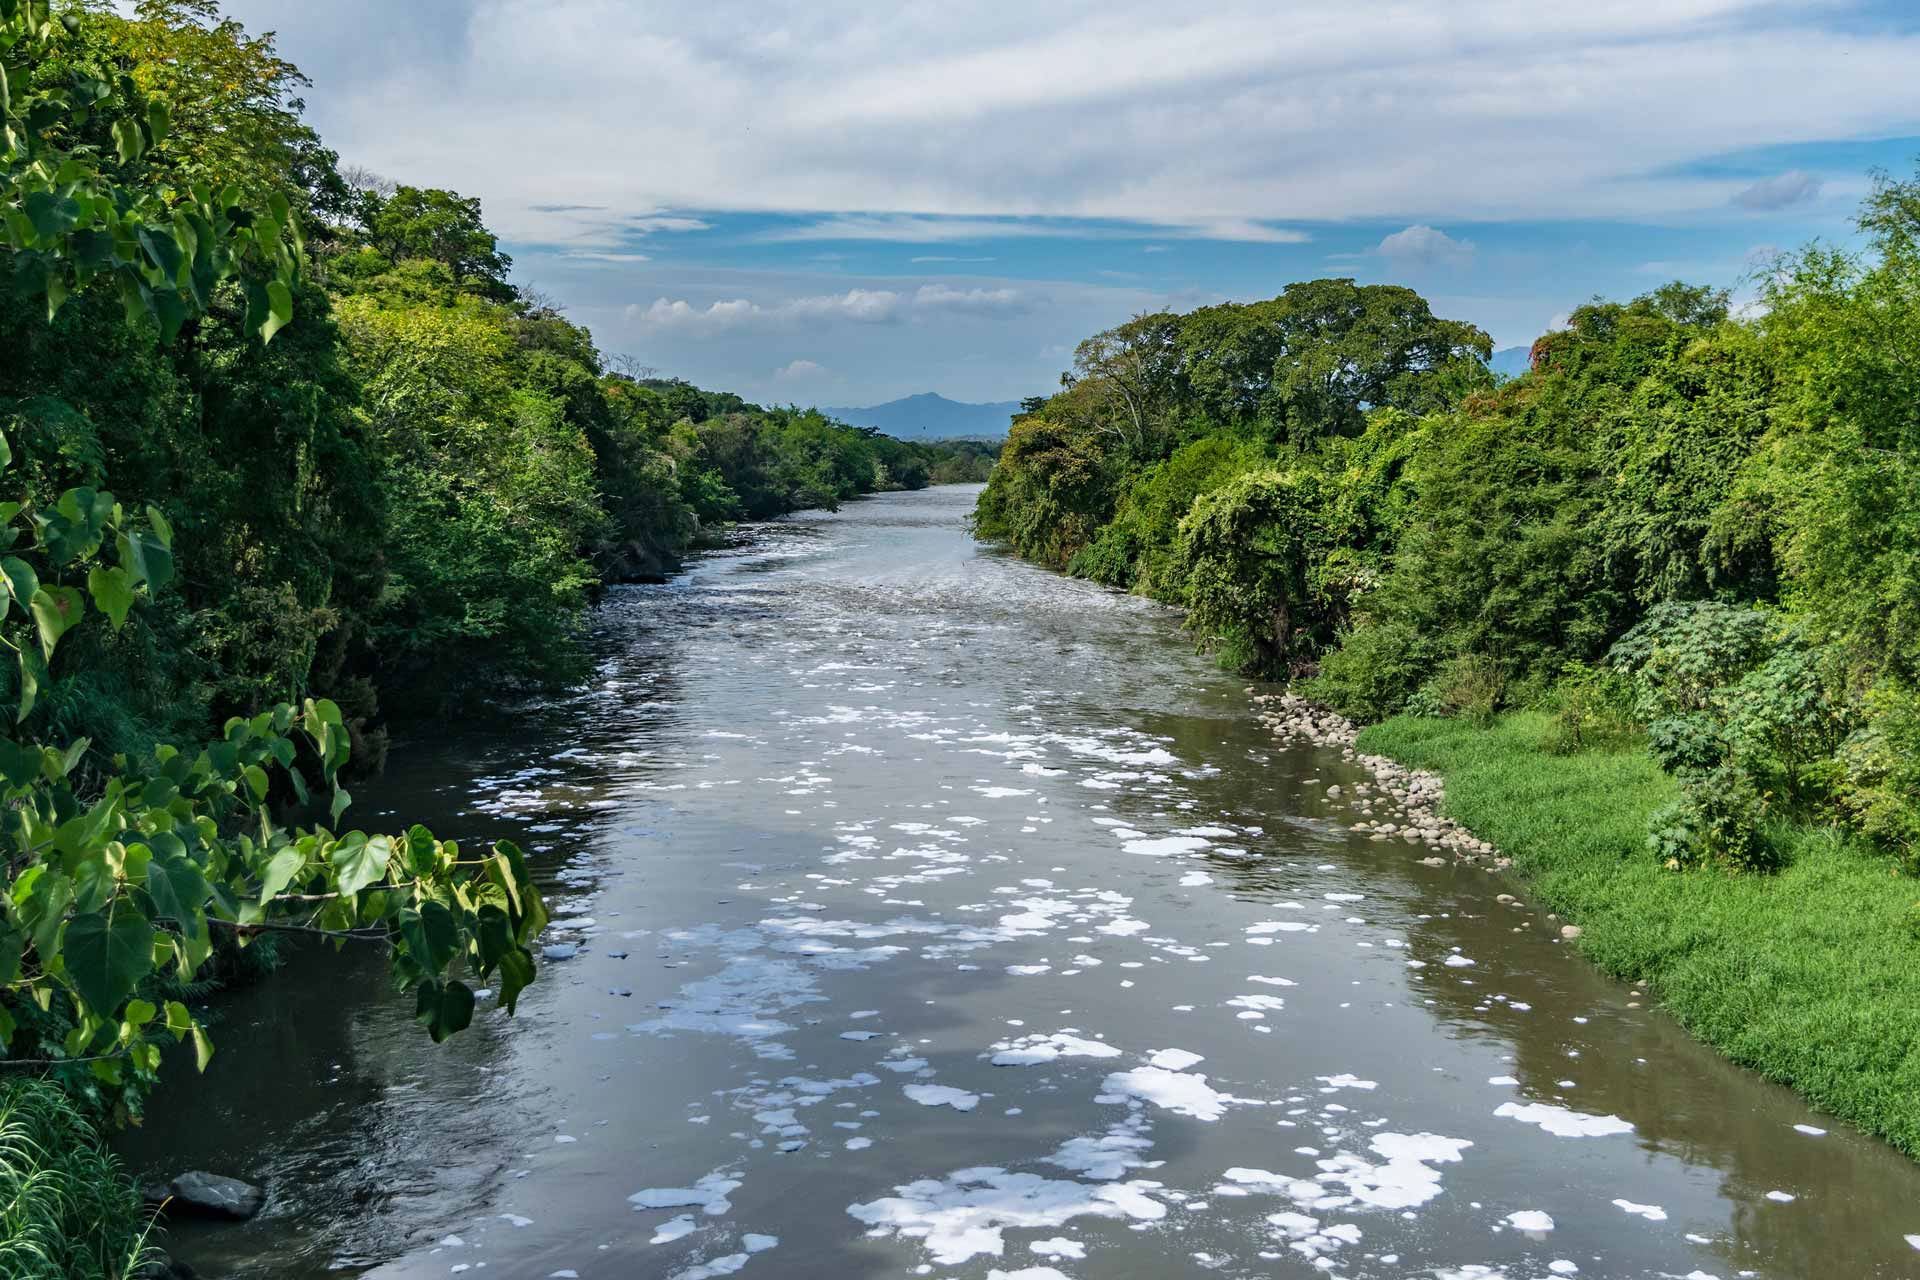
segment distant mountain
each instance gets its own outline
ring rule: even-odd
[[[1515,377],[1530,370],[1531,345],[1525,345],[1496,350],[1489,361],[1489,366],[1495,373],[1509,377]]]
[[[956,402],[931,391],[868,407],[823,407],[821,411],[850,425],[870,427],[901,440],[927,440],[977,437],[997,440],[1005,437],[1011,416],[1020,410],[1019,402],[975,403]]]

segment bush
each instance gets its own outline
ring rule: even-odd
[[[1760,791],[1746,772],[1732,767],[1724,767],[1686,779],[1680,799],[1652,816],[1648,846],[1661,864],[1674,871],[1697,865],[1711,865],[1734,873],[1772,871],[1780,865],[1779,847],[1765,833],[1769,797]]]
[[[1652,607],[1644,618],[1617,641],[1607,655],[1608,664],[1631,681],[1636,716],[1643,724],[1709,709],[1713,692],[1736,681],[1761,660],[1773,644],[1771,615],[1755,607],[1698,601],[1661,603]]]
[[[1463,718],[1478,727],[1488,727],[1505,701],[1507,688],[1507,673],[1504,665],[1492,657],[1481,654],[1461,654],[1444,663],[1437,674],[1414,695],[1429,710],[1424,713]]]
[[[1636,732],[1631,715],[1631,698],[1625,679],[1617,673],[1575,662],[1566,664],[1547,701],[1553,717],[1542,737],[1541,748],[1550,754],[1569,755],[1588,750],[1623,746]]]
[[[0,1274],[15,1280],[119,1280],[133,1274],[146,1258],[145,1239],[151,1224],[137,1193],[90,1123],[59,1088],[37,1080],[0,1084]]]
[[[1198,500],[1182,523],[1175,572],[1187,584],[1188,624],[1209,642],[1215,637],[1228,636],[1239,655],[1236,668],[1258,675],[1285,675],[1311,651],[1327,624],[1326,612],[1309,579],[1323,541],[1319,520],[1323,488],[1314,472],[1263,471],[1244,475]]]
[[[1359,722],[1380,721],[1403,709],[1413,710],[1410,699],[1433,668],[1432,641],[1411,625],[1402,621],[1368,619],[1343,634],[1340,645],[1321,659],[1317,675],[1301,684],[1302,693]]]

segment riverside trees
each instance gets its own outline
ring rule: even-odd
[[[1327,280],[1292,286],[1272,301],[1141,318],[1086,343],[1068,387],[1018,420],[978,509],[978,530],[1042,561],[1188,607],[1190,625],[1232,665],[1260,676],[1307,678],[1310,693],[1364,720],[1409,710],[1442,715],[1538,704],[1633,722],[1629,683],[1686,667],[1724,609],[1764,640],[1698,700],[1686,719],[1638,717],[1666,762],[1688,778],[1686,811],[1665,815],[1653,842],[1674,866],[1724,848],[1721,866],[1766,866],[1750,836],[1775,816],[1845,821],[1920,871],[1920,777],[1908,764],[1920,746],[1920,446],[1910,409],[1920,391],[1909,357],[1920,338],[1920,185],[1880,176],[1859,217],[1866,253],[1815,247],[1772,264],[1752,318],[1730,319],[1726,293],[1676,283],[1625,303],[1594,301],[1534,345],[1531,371],[1498,386],[1484,367],[1485,334],[1433,315],[1411,291]]]

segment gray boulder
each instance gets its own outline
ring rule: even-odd
[[[146,1197],[151,1201],[164,1201],[165,1212],[176,1215],[190,1215],[241,1220],[249,1219],[259,1212],[266,1200],[263,1188],[240,1180],[202,1171],[191,1171],[180,1175],[164,1186],[149,1190]]]

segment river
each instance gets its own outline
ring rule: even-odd
[[[299,954],[280,977],[218,1002],[217,1055],[204,1080],[164,1087],[124,1151],[147,1172],[205,1168],[265,1182],[271,1202],[251,1224],[177,1230],[171,1248],[210,1277],[815,1278],[909,1277],[1135,1280],[1184,1275],[1385,1277],[1912,1277],[1920,1271],[1919,1168],[1695,1044],[1648,999],[1596,975],[1514,885],[1481,868],[1423,865],[1426,850],[1352,834],[1326,788],[1365,777],[1333,749],[1277,746],[1251,717],[1244,687],[1195,653],[1169,610],[1025,565],[968,538],[972,486],[892,495],[761,526],[668,585],[616,589],[595,616],[593,678],[578,691],[405,743],[354,810],[364,824],[397,816],[469,841],[511,835],[539,853],[560,949],[510,1020],[487,999],[473,1029],[436,1049],[384,989],[375,956]]]

